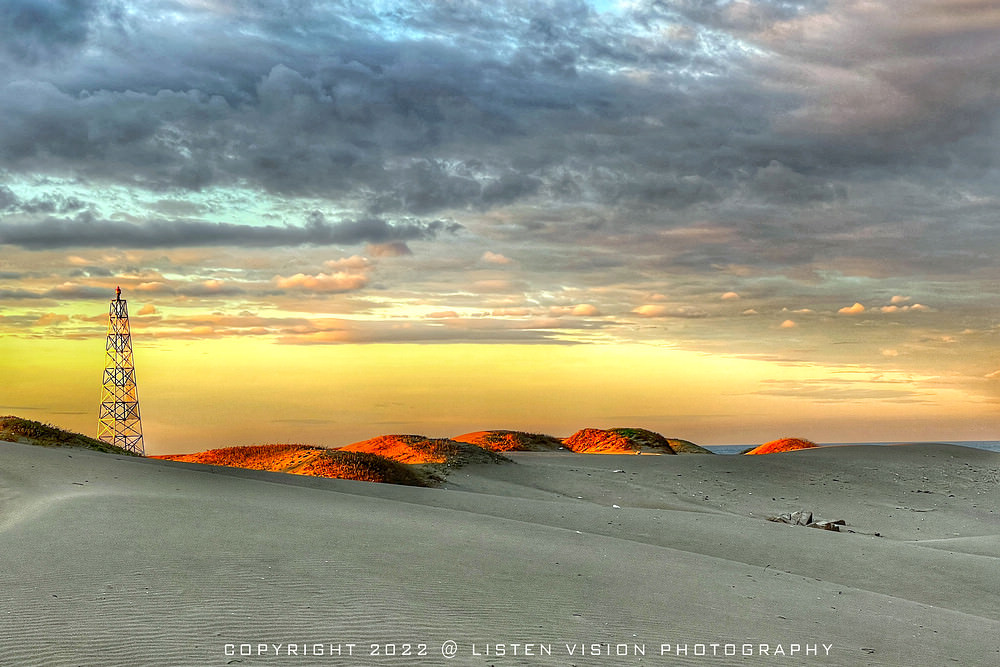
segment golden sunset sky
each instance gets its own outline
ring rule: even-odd
[[[108,304],[119,284],[129,305],[147,453],[178,453],[229,445],[290,441],[335,446],[390,432],[446,436],[495,427],[567,435],[583,427],[640,426],[703,444],[754,444],[787,435],[824,442],[1000,439],[1000,289],[998,205],[1000,15],[991,2],[917,1],[902,14],[891,2],[586,2],[582,0],[423,2],[13,1],[0,10],[0,410],[95,435]]]

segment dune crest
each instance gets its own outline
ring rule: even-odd
[[[742,453],[745,455],[756,455],[778,453],[807,449],[818,447],[819,446],[811,441],[799,438],[782,438],[761,445]]]
[[[0,441],[12,442],[42,446],[67,447],[79,447],[109,453],[137,456],[139,454],[90,437],[36,421],[9,415],[0,417]]]
[[[671,455],[681,453],[695,453],[712,454],[712,452],[686,440],[670,439],[650,430],[639,428],[619,428],[605,429],[584,428],[563,441],[564,445],[573,452],[593,454],[636,454],[645,452]]]
[[[454,441],[472,444],[482,448],[497,452],[518,451],[547,451],[563,449],[563,441],[553,436],[506,430],[489,430],[469,433],[454,437]]]
[[[441,464],[456,466],[478,463],[493,463],[507,461],[505,457],[473,444],[444,438],[430,438],[420,435],[397,434],[382,436],[340,447],[339,451],[365,452],[374,454],[406,464]]]
[[[238,446],[210,450],[189,454],[155,456],[150,458],[229,467],[322,477],[417,486],[426,486],[426,481],[407,466],[376,454],[333,450],[314,446],[294,444],[272,444],[268,445]]]

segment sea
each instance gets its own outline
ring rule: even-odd
[[[939,443],[958,445],[1000,453],[1000,440],[989,440],[985,441],[934,441]],[[717,454],[728,455],[737,455],[757,445],[706,445],[705,448]],[[895,442],[857,442],[815,443],[822,446],[847,445],[880,445],[885,446],[903,444],[922,444],[909,441],[899,441]]]

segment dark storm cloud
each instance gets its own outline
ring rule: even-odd
[[[58,193],[50,193],[28,199],[19,198],[8,186],[0,186],[0,212],[33,214],[38,213],[68,213],[77,211],[86,207],[85,203],[78,198],[71,196],[67,197]]]
[[[770,164],[757,170],[752,181],[751,188],[766,201],[770,203],[806,204],[812,202],[829,202],[846,199],[847,195],[845,186],[828,182],[820,178],[810,177],[798,173],[773,160]]]
[[[263,247],[309,245],[353,245],[363,243],[383,243],[433,238],[442,233],[455,233],[462,227],[455,223],[435,220],[428,222],[413,221],[392,223],[376,218],[372,218],[330,223],[318,212],[312,212],[303,226],[258,226],[183,220],[136,223],[97,219],[86,213],[71,219],[48,218],[35,224],[0,224],[0,244],[8,244],[34,250],[69,247],[157,248],[230,245],[248,247]]]
[[[488,208],[566,189],[562,166],[577,155],[596,167],[605,163],[617,180],[649,179],[646,172],[662,167],[664,151],[673,150],[670,177],[680,183],[710,157],[685,138],[686,156],[676,152],[679,142],[661,129],[636,135],[648,115],[701,126],[704,112],[677,83],[691,84],[688,73],[722,68],[689,37],[664,41],[655,32],[633,35],[631,18],[601,18],[582,1],[397,5],[394,11],[377,12],[359,4],[296,3],[269,6],[240,3],[237,15],[256,29],[243,31],[226,13],[154,2],[92,28],[87,54],[63,69],[16,69],[0,90],[0,152],[11,169],[67,168],[90,177],[132,182],[152,189],[178,187],[194,190],[237,182],[256,183],[275,193],[318,195],[361,192],[372,210],[419,214],[454,208]],[[620,68],[675,68],[679,81],[660,74],[657,81],[633,83],[615,73]],[[631,190],[670,202],[674,191],[681,207],[691,195],[683,189],[641,185]],[[592,175],[583,177],[582,191],[598,198],[620,196],[616,188],[607,195]],[[617,137],[626,142],[608,152],[604,145]],[[682,164],[700,153],[695,164]]]
[[[611,229],[641,233],[711,220],[735,233],[731,244],[686,249],[676,256],[681,265],[807,265],[831,250],[846,253],[877,224],[896,224],[884,211],[901,203],[921,223],[954,211],[965,198],[988,198],[996,191],[999,25],[986,1],[954,0],[918,1],[901,15],[890,2],[643,0],[603,15],[580,0],[439,3],[287,2],[31,2],[19,0],[7,7],[5,30],[32,11],[45,14],[26,35],[51,35],[52,50],[76,49],[74,59],[60,61],[6,51],[6,74],[0,74],[0,155],[8,175],[73,174],[82,182],[176,193],[240,187],[292,202],[303,196],[332,202],[358,221],[317,227],[258,227],[179,220],[132,224],[114,221],[116,213],[135,219],[135,211],[0,188],[0,211],[21,216],[3,223],[0,237],[29,248],[104,244],[110,237],[125,245],[385,243],[431,237],[437,230],[422,223],[389,224],[384,219],[447,217],[545,203],[547,218],[512,217],[503,235],[573,244]],[[964,243],[960,233],[938,233],[939,247],[894,247],[894,257],[913,265]],[[102,219],[81,226],[67,215],[86,209]],[[950,219],[953,232],[970,223]]]
[[[770,82],[776,92],[795,90],[800,102],[781,121],[781,126],[800,133],[811,133],[827,147],[873,160],[890,152],[912,157],[929,148],[939,151],[942,146],[985,131],[996,121],[996,107],[1000,97],[1000,72],[995,65],[1000,55],[1000,22],[995,3],[989,0],[915,0],[902,13],[894,3],[827,2],[821,13],[807,14],[747,30],[743,36],[782,56],[772,60],[774,78]]]
[[[62,55],[83,45],[89,33],[89,25],[95,14],[99,0],[6,0],[0,6],[0,48],[17,60],[31,63],[55,55]]]

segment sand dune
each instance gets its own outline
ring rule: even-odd
[[[422,486],[429,485],[429,479],[419,471],[396,461],[372,453],[334,450],[304,445],[274,444],[270,445],[240,446],[216,449],[191,454],[167,455],[151,457],[166,460],[304,475],[383,483],[393,483]]]
[[[558,438],[542,434],[536,434],[506,430],[489,430],[469,433],[454,437],[454,440],[471,444],[497,452],[518,451],[548,451],[564,449],[563,441]]]
[[[574,456],[561,452],[510,452],[516,465],[472,464],[452,471],[441,489],[375,484],[112,455],[85,450],[0,443],[0,548],[6,604],[0,617],[0,664],[21,666],[100,665],[313,665],[623,665],[662,664],[985,665],[1000,662],[1000,455],[946,445],[816,448],[786,456]],[[805,508],[824,519],[843,519],[849,532],[836,533],[768,522],[770,514]],[[304,657],[304,651],[351,643],[353,655]],[[371,657],[372,645],[388,650],[428,653],[423,656]],[[458,645],[455,659],[442,658],[441,648],[449,639]]]
[[[768,442],[744,452],[744,455],[758,455],[788,452],[817,447],[816,443],[800,438],[784,438]]]
[[[621,428],[605,429],[585,428],[575,433],[563,441],[566,447],[575,453],[600,454],[628,454],[651,453],[672,455],[682,453],[691,453],[712,454],[712,452],[686,440],[667,438],[658,433],[640,428]]]
[[[458,466],[470,463],[479,463],[500,462],[504,460],[502,456],[478,446],[449,439],[428,438],[420,435],[386,435],[344,446],[338,449],[344,451],[365,452],[379,455],[402,463],[419,464],[445,464]]]

